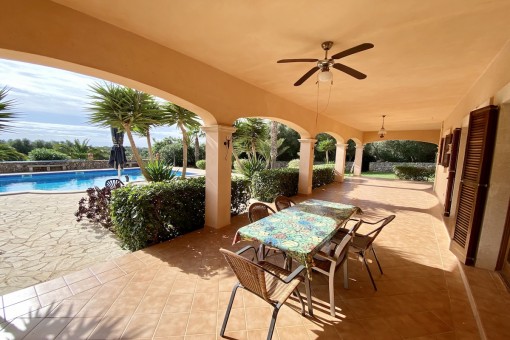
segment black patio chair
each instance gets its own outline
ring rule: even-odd
[[[107,179],[105,183],[105,187],[107,187],[111,189],[112,190],[119,188],[123,186],[124,186],[124,184],[121,180],[117,179]]]

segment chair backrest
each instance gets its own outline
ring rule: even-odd
[[[370,245],[374,242],[375,238],[379,235],[383,228],[391,222],[395,217],[395,215],[389,215],[389,216],[380,220],[376,222],[372,222],[364,221],[362,218],[360,221],[360,226],[364,224],[376,225],[380,223],[379,227],[378,227],[367,234],[363,235],[356,234],[355,237],[361,236],[364,237],[368,238],[368,242],[366,244],[366,248],[370,247]]]
[[[105,187],[107,187],[111,189],[116,189],[121,187],[125,185],[124,184],[121,180],[117,179],[107,179],[105,183]]]
[[[286,196],[280,195],[276,197],[274,202],[276,207],[277,211],[281,211],[282,210],[290,207],[296,203]]]
[[[252,204],[251,204],[248,211],[248,215],[249,219],[252,223],[270,215],[270,212],[275,214],[275,212],[272,208],[265,204],[263,203],[257,202]]]
[[[267,289],[265,277],[265,272],[262,267],[251,261],[243,257],[228,250],[221,248],[220,251],[235,274],[242,286],[263,299],[271,303]]]

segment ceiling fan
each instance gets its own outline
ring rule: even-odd
[[[316,62],[317,65],[304,74],[293,86],[299,86],[316,72],[320,69],[319,77],[319,81],[329,81],[333,78],[330,69],[332,67],[343,72],[348,74],[357,79],[363,79],[367,77],[366,75],[341,63],[335,62],[335,60],[375,47],[370,43],[364,43],[338,53],[328,58],[328,52],[333,45],[333,41],[326,41],[321,44],[322,48],[325,52],[325,56],[324,59],[310,59],[306,58],[300,59],[286,59],[278,60],[277,63],[306,62]]]

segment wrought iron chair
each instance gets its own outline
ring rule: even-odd
[[[271,207],[265,204],[260,202],[255,203],[251,204],[248,210],[248,217],[251,223],[252,223],[266,217],[275,212]],[[261,260],[268,256],[270,250],[273,250],[275,254],[280,253],[285,257],[285,254],[278,249],[268,246],[261,244],[259,248],[259,255]]]
[[[348,279],[347,264],[349,245],[355,232],[361,223],[359,221],[346,233],[338,244],[333,242],[332,242],[330,247],[325,247],[314,256],[314,267],[311,268],[317,272],[327,276],[329,281],[330,315],[335,317],[334,286],[334,279],[336,271],[341,267],[344,267],[344,287],[348,289]]]
[[[371,222],[360,219],[358,228],[362,227],[364,223],[372,226],[373,230],[366,234],[355,233],[352,241],[351,246],[360,257],[361,257],[369,275],[372,284],[375,291],[377,291],[377,287],[374,280],[366,259],[366,253],[371,250],[373,254],[381,274],[383,274],[382,268],[378,259],[374,248],[373,243],[376,238],[380,233],[385,226],[392,222],[396,215],[391,215],[387,217],[375,222]],[[342,231],[338,232],[333,239],[333,242],[337,242],[342,236]]]
[[[220,333],[223,338],[236,293],[238,288],[243,288],[258,296],[268,303],[274,308],[270,325],[267,337],[268,340],[272,339],[272,337],[278,313],[280,309],[291,294],[295,293],[300,301],[302,307],[301,314],[305,316],[305,309],[304,302],[297,288],[303,279],[299,274],[305,269],[302,265],[292,272],[267,262],[263,261],[256,263],[240,255],[246,251],[252,249],[256,252],[255,248],[251,246],[247,246],[236,253],[221,248],[220,251],[237,277],[239,282],[234,285]]]
[[[125,185],[124,184],[120,179],[107,179],[105,183],[105,187],[107,187],[111,189],[111,190],[119,188]]]
[[[289,198],[285,196],[281,195],[280,195],[276,197],[274,202],[276,207],[277,211],[280,211],[287,208],[292,207],[290,206],[297,204]]]

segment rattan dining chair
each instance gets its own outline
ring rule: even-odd
[[[344,267],[344,287],[348,289],[347,264],[349,245],[357,228],[358,228],[360,223],[358,222],[349,230],[347,232],[339,243],[332,242],[330,247],[327,246],[317,253],[314,257],[314,265],[311,269],[328,277],[330,308],[330,312],[331,316],[335,317],[334,286],[335,273],[340,267]]]
[[[105,187],[107,187],[111,189],[111,190],[119,188],[125,185],[124,184],[120,179],[107,179],[105,183]]]
[[[370,225],[372,229],[369,233],[363,234],[355,232],[351,246],[355,251],[362,259],[364,265],[367,269],[368,274],[372,284],[375,291],[377,291],[377,287],[367,262],[366,258],[367,252],[372,251],[375,260],[382,276],[383,271],[380,263],[376,254],[373,243],[377,236],[378,236],[385,226],[392,222],[396,215],[389,215],[389,216],[380,220],[375,222],[371,222],[360,219],[358,228],[362,227],[364,223]],[[338,242],[341,237],[341,232],[338,232],[333,239],[334,242]]]
[[[268,340],[272,339],[272,337],[278,313],[280,309],[291,294],[295,293],[300,301],[302,309],[300,314],[305,315],[305,309],[304,302],[299,292],[298,287],[303,280],[300,274],[305,269],[302,265],[292,272],[267,262],[263,261],[256,263],[240,255],[248,250],[252,249],[256,252],[255,248],[251,246],[247,246],[236,253],[223,249],[219,249],[240,282],[234,285],[220,333],[223,338],[235,296],[238,288],[243,288],[256,295],[268,303],[274,308],[270,325],[267,337]]]
[[[265,204],[260,202],[255,203],[251,204],[248,210],[248,217],[251,223],[252,223],[266,217],[275,212],[271,207]],[[270,250],[274,250],[275,255],[281,253],[285,259],[285,254],[279,250],[279,249],[264,245],[265,244],[260,244],[259,251],[259,255],[261,260],[268,256]]]
[[[286,196],[280,195],[276,197],[274,202],[276,207],[277,211],[280,211],[287,208],[291,207],[291,206],[296,204],[296,203]]]

